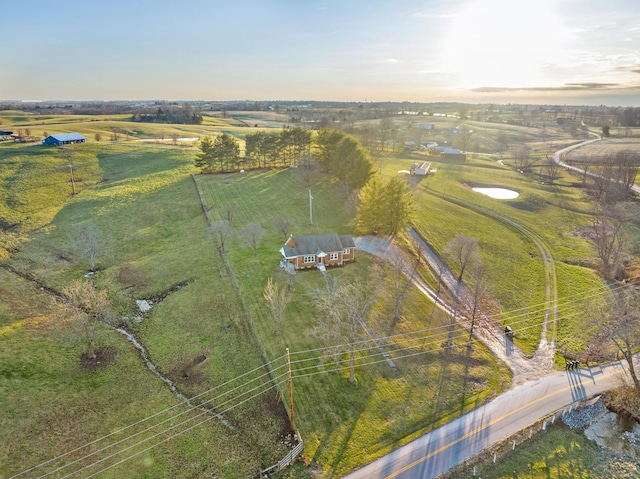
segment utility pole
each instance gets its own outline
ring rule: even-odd
[[[293,393],[293,388],[291,368],[289,348],[286,348],[286,352],[287,370],[289,389],[290,411],[291,438],[293,439],[296,437],[294,419]]]
[[[309,188],[309,205],[310,221],[310,225],[313,225],[312,209],[312,205],[313,197],[311,194],[311,190]]]

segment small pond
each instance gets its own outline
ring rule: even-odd
[[[473,187],[472,190],[479,193],[483,194],[495,199],[514,199],[518,197],[519,193],[513,190],[503,188],[491,187]]]

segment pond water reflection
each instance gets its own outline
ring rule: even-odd
[[[519,193],[513,190],[503,188],[491,187],[473,187],[472,190],[479,193],[483,194],[495,199],[514,199],[518,197]]]

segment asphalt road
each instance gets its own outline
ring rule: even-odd
[[[522,385],[508,391],[489,403],[414,441],[394,451],[345,477],[349,479],[389,479],[393,478],[408,479],[425,479],[434,478],[473,455],[544,417],[557,413],[557,415],[577,401],[587,399],[619,385],[626,374],[622,363],[617,362],[603,367],[584,368],[554,374]]]
[[[585,368],[557,373],[525,383],[508,391],[489,403],[445,425],[386,455],[345,477],[347,479],[427,479],[434,478],[495,443],[546,417],[560,415],[576,402],[590,398],[618,386],[625,380],[629,382],[623,363],[617,362],[601,367]],[[553,160],[563,167],[583,173],[581,169],[562,163],[562,154],[596,140],[591,140],[560,150],[553,154]],[[634,186],[633,191],[640,194],[640,187]]]

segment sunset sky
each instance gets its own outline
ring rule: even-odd
[[[640,106],[640,2],[636,0],[348,0],[265,0],[219,1],[112,0],[106,3],[82,0],[23,0],[4,10],[0,36],[3,52],[0,67],[0,100],[90,100],[141,99],[409,101],[450,101],[512,103],[596,104]]]

